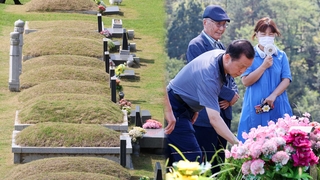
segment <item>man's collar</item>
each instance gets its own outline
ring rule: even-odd
[[[220,72],[220,76],[222,80],[223,84],[225,84],[227,80],[226,81],[226,76],[223,65],[223,57],[224,53],[222,54],[221,54],[217,57],[218,59],[218,63]]]

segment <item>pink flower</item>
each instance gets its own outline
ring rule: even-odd
[[[308,118],[311,116],[309,113],[306,112],[302,115]]]
[[[226,149],[225,151],[224,149],[225,155],[226,158],[230,158],[231,156],[231,152],[230,151]]]
[[[273,154],[276,152],[278,147],[277,148],[277,143],[273,140],[269,140],[265,142],[262,147],[262,151],[264,155],[268,155]]]
[[[287,164],[287,163],[290,158],[288,153],[284,151],[279,151],[275,153],[272,157],[272,161],[276,163],[281,163],[283,165]]]
[[[159,121],[151,119],[147,119],[145,124],[143,124],[143,128],[146,129],[157,129],[162,128],[162,125]]]
[[[318,164],[319,160],[318,156],[320,155],[320,123],[310,122],[306,113],[304,117],[290,116],[287,114],[275,121],[269,121],[267,126],[260,126],[253,128],[248,132],[241,134],[246,141],[244,143],[240,142],[239,144],[232,146],[230,152],[226,150],[226,157],[231,163],[242,164],[241,169],[244,179],[250,179],[253,177],[263,179],[266,173],[270,179],[281,176],[288,178],[293,178],[298,174],[302,177],[308,175],[307,168],[301,168],[304,167],[308,167],[312,165]],[[292,126],[311,126],[315,128],[309,135],[305,132],[297,129],[289,130]]]
[[[262,154],[262,150],[261,152],[263,145],[264,142],[262,141],[256,141],[252,143],[249,147],[250,154],[252,158],[257,158]]]
[[[246,175],[250,174],[250,170],[251,162],[253,161],[247,161],[243,163],[241,169],[243,174]]]
[[[100,12],[104,12],[106,9],[104,6],[100,5],[99,4],[98,8]]]
[[[257,160],[253,160],[250,166],[251,173],[254,175],[260,174],[264,174],[265,171],[263,167],[264,167],[265,162],[264,161],[260,159],[255,159]]]

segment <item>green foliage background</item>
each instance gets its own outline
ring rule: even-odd
[[[174,74],[185,65],[182,63],[177,63],[174,69],[172,65],[174,61],[181,60],[185,60],[185,54],[189,41],[200,33],[203,27],[202,22],[202,14],[205,6],[212,4],[219,4],[226,10],[231,21],[221,40],[227,46],[232,40],[239,39],[247,39],[251,41],[253,45],[256,45],[256,41],[252,40],[253,31],[255,23],[258,19],[267,16],[271,17],[276,23],[283,36],[276,38],[276,45],[287,53],[290,64],[293,80],[288,89],[289,99],[295,115],[300,115],[306,112],[310,112],[312,120],[318,121],[320,115],[319,108],[319,97],[320,81],[318,77],[320,76],[319,67],[320,59],[319,55],[320,51],[320,25],[320,0],[271,0],[267,1],[253,0],[248,1],[246,0],[197,0],[193,1],[189,0],[174,0],[172,1],[167,1],[167,9],[168,17],[167,21],[168,31],[166,47],[169,58],[167,67],[168,77],[174,77]],[[236,131],[241,111],[242,99],[240,99],[233,108],[234,118],[231,130]],[[245,88],[238,77],[236,79],[242,98]]]

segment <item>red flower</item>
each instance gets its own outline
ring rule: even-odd
[[[106,10],[106,8],[104,6],[100,5],[99,4],[98,8],[100,12],[102,12]]]

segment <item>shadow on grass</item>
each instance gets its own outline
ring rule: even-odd
[[[151,152],[150,149],[144,149],[142,148],[139,156],[132,155],[132,159],[134,170],[138,172],[140,171],[142,172],[146,172],[144,171],[151,172],[149,173],[153,175],[148,177],[152,180],[155,178],[153,176],[154,174],[155,163],[157,162],[161,162],[159,163],[162,164],[165,162],[165,156],[161,154],[156,154]],[[134,174],[131,178],[130,180],[139,180],[141,176]],[[165,167],[161,167],[162,169]]]
[[[140,73],[135,73],[135,76],[133,77],[121,77],[121,81],[122,79],[125,83],[126,81],[129,82],[136,82],[140,81],[140,76],[136,76]]]
[[[149,63],[150,65],[150,63],[154,64],[155,60],[153,59],[148,59],[140,58],[140,64],[143,63]]]
[[[142,103],[146,103],[146,101],[138,100],[131,100],[130,98],[131,103],[133,104],[137,104],[137,105]]]

